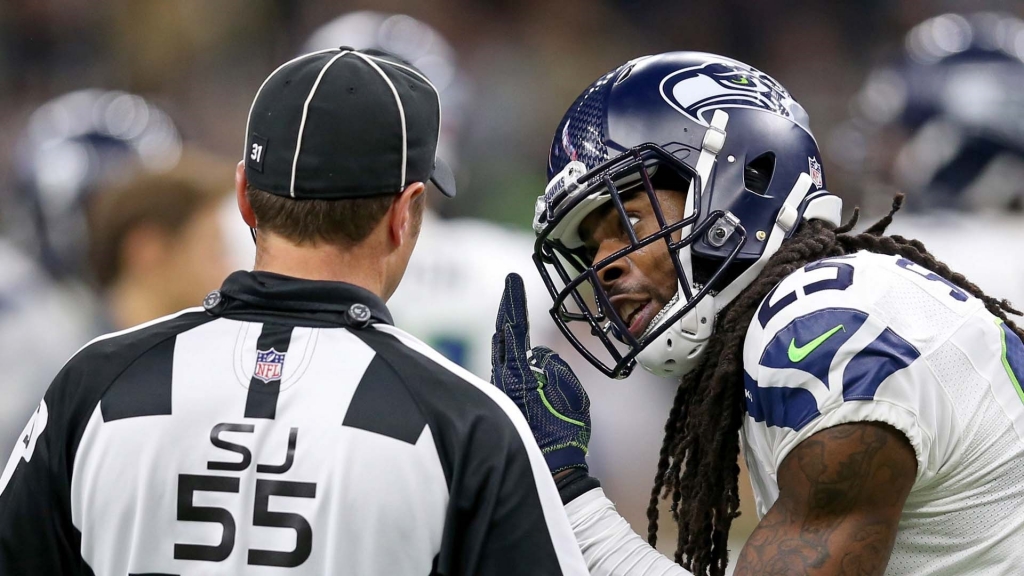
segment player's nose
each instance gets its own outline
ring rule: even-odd
[[[628,273],[631,265],[629,259],[625,256],[619,257],[605,264],[601,264],[604,259],[612,255],[623,247],[621,243],[603,242],[593,261],[601,267],[597,271],[598,278],[604,289],[609,287]]]

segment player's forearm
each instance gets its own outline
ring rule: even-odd
[[[735,575],[819,576],[845,574],[880,576],[885,572],[895,540],[902,509],[915,478],[916,462],[913,450],[902,433],[884,424],[872,423],[853,423],[829,428],[802,442],[786,457],[779,469],[780,496],[761,521],[743,549]]]
[[[613,503],[605,497],[603,490],[597,488],[580,496],[566,505],[566,511],[590,573],[594,576],[692,576],[690,573],[660,553],[634,532],[627,522],[616,511]]]
[[[894,528],[882,521],[873,521],[869,518],[846,518],[843,522],[832,525],[812,525],[773,507],[747,540],[736,566],[734,576],[818,576],[848,574],[863,576],[882,576],[886,570],[895,534]]]

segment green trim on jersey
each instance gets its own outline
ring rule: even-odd
[[[1022,389],[1021,385],[1011,367],[1007,356],[1006,333],[1002,328],[1003,321],[997,318],[995,321],[996,325],[1000,327],[1001,346],[1002,348],[1001,359],[1005,370],[1008,376],[1014,385],[1014,388],[1018,396],[1024,404],[1024,389]]]

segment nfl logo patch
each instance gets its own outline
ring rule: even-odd
[[[256,364],[253,376],[258,379],[266,383],[281,379],[285,353],[281,353],[272,348],[268,351],[263,351],[257,350],[257,355]]]
[[[813,157],[809,157],[809,174],[813,183],[817,189],[821,189],[823,186],[823,180],[821,166],[819,162]]]

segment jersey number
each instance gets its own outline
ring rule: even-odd
[[[854,268],[848,264],[834,261],[834,259],[827,259],[809,264],[804,267],[804,271],[812,271],[827,268],[834,268],[836,272],[836,277],[816,281],[806,285],[803,290],[805,296],[817,292],[825,290],[846,290],[853,282]],[[765,327],[770,320],[782,310],[798,299],[798,293],[793,291],[780,298],[773,305],[771,302],[779,285],[775,286],[767,295],[764,303],[758,312],[758,319],[761,326]]]
[[[937,281],[947,285],[950,289],[949,296],[960,302],[966,302],[969,296],[960,288],[948,280],[934,273],[927,270],[921,269],[911,261],[901,257],[897,262],[897,266],[916,274],[930,281]]]
[[[843,257],[839,257],[811,263],[804,267],[805,272],[826,268],[836,268],[836,277],[813,282],[804,286],[804,294],[806,295],[825,290],[846,290],[853,282],[854,269],[851,265],[834,261]],[[794,291],[787,294],[771,304],[778,286],[770,291],[758,313],[758,319],[762,329],[778,313],[798,299],[798,293]],[[918,275],[930,281],[937,281],[947,285],[950,289],[949,296],[958,301],[963,302],[967,301],[968,295],[959,287],[942,277],[932,272],[922,269],[909,260],[901,258],[895,263],[901,268]]]
[[[269,496],[315,498],[316,485],[312,483],[257,479],[253,519],[254,526],[290,529],[296,531],[296,543],[294,551],[287,552],[253,549],[248,550],[248,565],[284,567],[297,567],[307,560],[312,550],[312,529],[308,521],[299,514],[269,511]],[[236,522],[230,512],[222,508],[197,506],[193,504],[195,491],[239,493],[239,478],[181,474],[179,478],[177,517],[179,521],[215,523],[222,526],[221,543],[215,546],[175,543],[174,548],[174,559],[219,562],[227,559],[233,551],[236,532]]]

